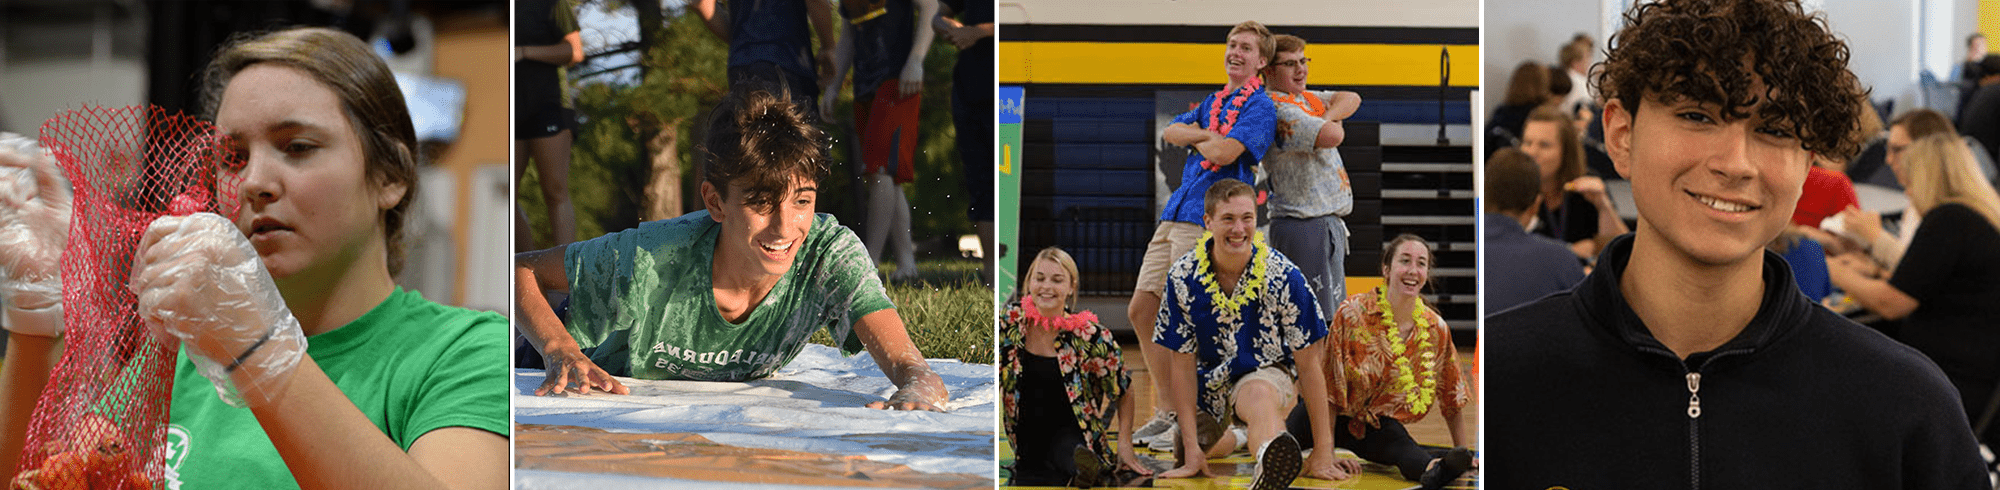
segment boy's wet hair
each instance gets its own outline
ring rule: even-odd
[[[1645,97],[1668,104],[1690,99],[1720,105],[1724,120],[1749,119],[1751,106],[1763,102],[1754,115],[1791,132],[1806,150],[1844,160],[1859,152],[1860,142],[1855,119],[1866,94],[1855,75],[1848,70],[1849,48],[1832,34],[1823,15],[1806,13],[1797,0],[1665,0],[1642,4],[1624,15],[1626,26],[1611,38],[1611,47],[1594,82],[1607,100],[1616,99],[1634,115]],[[1752,90],[1752,78],[1760,78],[1767,86],[1761,93]]]
[[[705,156],[701,178],[715,187],[724,197],[728,196],[731,182],[744,187],[743,203],[760,212],[769,212],[780,201],[786,198],[795,180],[802,179],[815,186],[828,172],[826,141],[824,135],[805,114],[804,109],[793,104],[788,94],[776,93],[764,88],[735,90],[716,105],[710,117],[708,135],[702,147]]]

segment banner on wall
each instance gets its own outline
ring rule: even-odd
[[[1017,281],[1020,205],[1022,123],[1024,118],[1024,89],[1019,86],[1000,86],[998,90],[998,139],[999,157],[996,175],[996,240],[998,273],[994,277],[995,306],[1004,307],[1005,295],[1015,289]]]

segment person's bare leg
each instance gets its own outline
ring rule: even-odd
[[[911,210],[906,197],[899,185],[895,185],[891,179],[890,195],[893,199],[893,217],[889,229],[891,242],[889,244],[896,255],[898,267],[896,275],[906,278],[916,277],[917,267],[915,261],[912,234]]]
[[[863,238],[864,245],[874,263],[878,264],[884,261],[886,252],[885,247],[893,224],[896,204],[890,194],[896,191],[893,179],[878,170],[864,176],[864,192],[867,196],[866,223],[864,227]]]
[[[548,137],[529,140],[527,146],[538,174],[538,180],[550,220],[553,245],[567,244],[576,241],[576,218],[570,195],[568,182],[573,136],[570,130],[564,130]]]
[[[1238,390],[1234,409],[1237,417],[1243,419],[1247,426],[1248,440],[1245,446],[1254,451],[1283,431],[1285,418],[1289,414],[1280,412],[1283,404],[1278,398],[1278,391],[1265,380],[1251,380],[1243,384]]]
[[[1168,400],[1169,387],[1167,373],[1169,366],[1166,349],[1152,341],[1155,323],[1162,299],[1158,292],[1150,291],[1136,291],[1128,305],[1128,318],[1139,340],[1141,356],[1151,378],[1153,387],[1153,406],[1159,411],[1166,411],[1165,407],[1171,406]]]

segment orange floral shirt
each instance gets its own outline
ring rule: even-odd
[[[1379,426],[1379,417],[1388,416],[1406,424],[1421,420],[1425,414],[1411,414],[1405,393],[1396,389],[1397,370],[1388,335],[1381,324],[1382,317],[1375,288],[1346,298],[1336,312],[1328,338],[1334,341],[1327,356],[1328,398],[1336,416],[1350,416],[1349,431],[1359,438],[1367,427]],[[1405,354],[1420,387],[1426,372],[1435,372],[1435,403],[1431,410],[1442,409],[1447,416],[1458,414],[1470,399],[1459,367],[1449,328],[1433,309],[1427,307],[1425,313],[1432,330],[1431,349],[1436,366],[1428,368],[1412,332],[1404,331]]]

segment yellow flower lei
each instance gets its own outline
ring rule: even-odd
[[[1423,360],[1422,380],[1419,384],[1417,375],[1412,368],[1409,357],[1404,355],[1408,349],[1394,319],[1394,313],[1387,297],[1386,286],[1378,286],[1375,291],[1377,298],[1377,305],[1381,313],[1381,323],[1390,341],[1390,349],[1398,372],[1395,390],[1402,393],[1411,414],[1423,415],[1435,404],[1436,374],[1436,355],[1433,349],[1431,327],[1424,302],[1419,298],[1413,311],[1415,335],[1419,355]]]
[[[1209,255],[1208,248],[1215,236],[1210,232],[1205,230],[1195,250],[1198,269],[1196,275],[1206,291],[1213,299],[1216,313],[1239,312],[1242,307],[1259,294],[1266,281],[1266,268],[1269,261],[1269,246],[1265,244],[1263,235],[1253,232],[1252,243],[1254,252],[1247,271],[1249,277],[1246,285],[1236,291],[1234,295],[1224,295],[1216,279],[1213,265]]]

